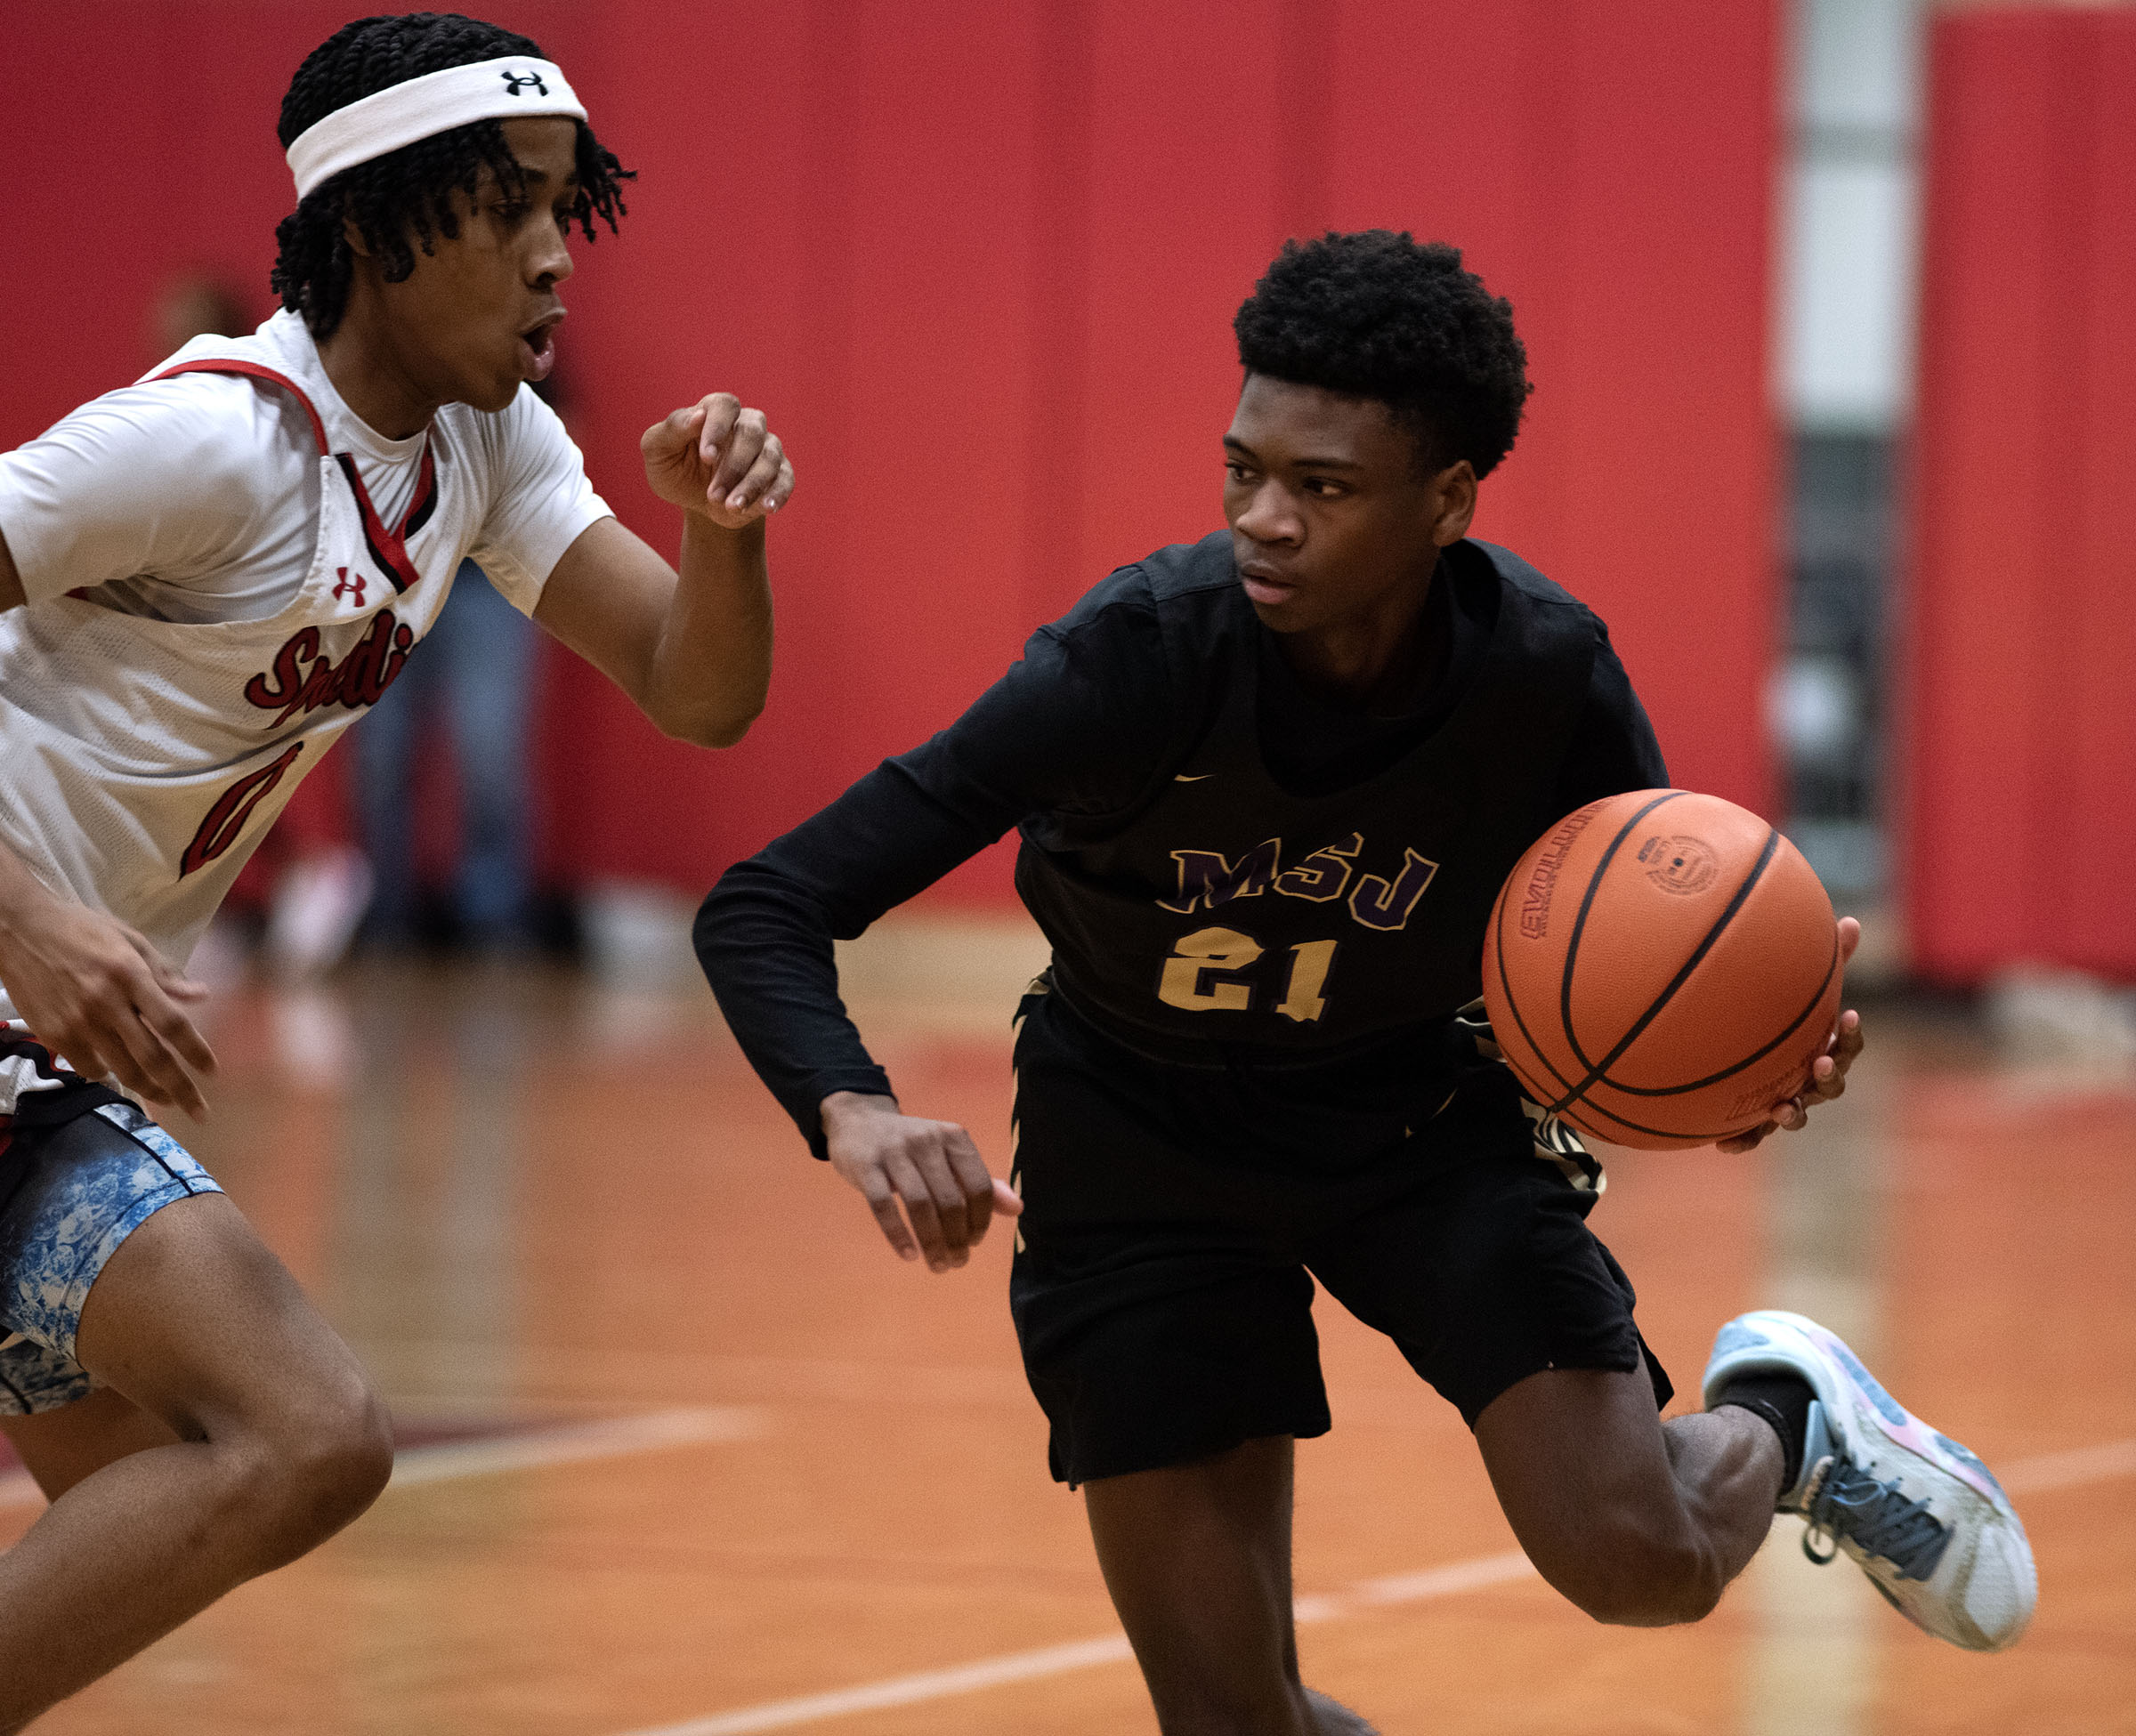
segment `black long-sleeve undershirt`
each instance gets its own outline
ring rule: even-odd
[[[837,994],[833,941],[851,938],[1020,824],[1042,845],[1051,820],[1086,823],[1131,810],[1180,764],[1207,723],[1213,698],[1193,669],[1172,666],[1147,582],[1130,566],[1099,585],[1067,617],[1036,632],[1021,659],[947,730],[868,773],[830,805],[727,872],[705,901],[694,929],[698,954],[738,1043],[820,1157],[824,1154],[818,1110],[824,1097],[841,1090],[888,1094],[889,1079],[869,1055]],[[1371,717],[1319,703],[1300,686],[1265,632],[1259,687],[1263,755],[1277,781],[1298,791],[1343,789],[1382,771],[1442,723],[1467,688],[1490,638],[1498,583],[1488,564],[1466,548],[1443,564],[1429,597],[1417,702],[1395,717]],[[1560,773],[1553,811],[1564,813],[1606,795],[1666,783],[1660,750],[1622,666],[1600,634],[1582,723]]]

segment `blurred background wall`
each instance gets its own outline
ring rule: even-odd
[[[2124,14],[2101,7],[1925,9],[1920,0],[773,0],[740,18],[641,1],[517,0],[490,11],[570,66],[605,139],[642,174],[622,238],[580,248],[562,352],[588,468],[625,520],[665,548],[676,526],[642,488],[635,438],[646,421],[701,390],[729,386],[770,409],[802,467],[803,494],[774,534],[781,650],[770,710],[741,748],[713,756],[661,741],[587,670],[548,658],[539,738],[546,874],[565,884],[649,883],[687,896],[873,763],[946,723],[1046,620],[1115,564],[1216,526],[1218,437],[1237,385],[1227,320],[1283,236],[1378,223],[1453,240],[1517,309],[1537,387],[1521,446],[1487,489],[1480,533],[1512,544],[1606,615],[1683,784],[1716,790],[1786,821],[1846,908],[1904,916],[1873,926],[1887,956],[1958,983],[2034,957],[2133,975],[2132,902],[2110,879],[2129,843],[2126,563],[2112,536],[2131,412],[2106,379],[2128,206],[2102,118],[2132,100]],[[0,246],[0,316],[12,341],[0,440],[17,441],[158,357],[148,330],[159,285],[204,268],[265,299],[273,224],[290,203],[271,122],[290,71],[349,12],[304,0],[120,0],[94,14],[17,8],[0,27],[0,131],[35,186]],[[986,907],[1009,897],[1000,848],[936,894]],[[2098,863],[2082,934],[2051,865],[2076,850]],[[2016,456],[2033,504],[1984,528],[1997,464]],[[2056,654],[2075,609],[2091,650],[2067,681]],[[2052,440],[2079,423],[2091,462],[2073,481]],[[2029,917],[1987,895],[2029,874]]]
[[[677,530],[639,480],[636,432],[672,405],[717,385],[769,408],[797,456],[805,492],[774,534],[782,643],[772,708],[740,750],[715,757],[661,742],[587,671],[552,666],[545,743],[553,868],[696,888],[872,764],[944,723],[1050,618],[1115,564],[1218,526],[1218,442],[1237,385],[1229,317],[1285,235],[1377,223],[1453,239],[1517,310],[1538,389],[1517,455],[1487,489],[1483,533],[1511,543],[1603,611],[1659,723],[1678,778],[1764,807],[1776,796],[1756,699],[1773,648],[1774,448],[1763,392],[1776,16],[1769,4],[1532,0],[1479,8],[1403,0],[1219,0],[1153,7],[1114,0],[946,0],[768,4],[734,20],[658,4],[513,4],[491,11],[568,64],[604,136],[641,174],[622,238],[582,249],[562,349],[592,472],[623,517],[662,547]],[[35,158],[49,237],[19,230],[0,262],[0,316],[17,342],[0,438],[13,442],[150,362],[142,331],[155,284],[177,269],[211,264],[263,297],[273,224],[289,203],[271,123],[290,71],[346,11],[316,4],[162,0],[100,12],[93,31],[59,9],[11,19],[6,120],[19,161]],[[1008,896],[999,851],[953,889],[985,900]]]
[[[2136,982],[2136,12],[2064,10],[1954,14],[1939,20],[1932,42],[1919,416],[1909,517],[1914,555],[1905,590],[1902,806],[1897,813],[1914,968],[1938,981],[1974,981],[2014,960],[2042,960]]]

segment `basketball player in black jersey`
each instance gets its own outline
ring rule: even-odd
[[[1082,1486],[1104,1576],[1169,1736],[1297,1736],[1370,1727],[1298,1681],[1289,1582],[1292,1441],[1331,1426],[1309,1309],[1315,1281],[1383,1332],[1469,1422],[1512,1529],[1547,1580],[1598,1620],[1653,1626],[1703,1618],[1761,1543],[1776,1510],[1801,1512],[1924,1627],[1975,1649],[2009,1643],[2031,1610],[2023,1530],[1978,1461],[1901,1411],[1832,1335],[1793,1314],[1747,1314],[1719,1335],[1700,1413],[1659,1420],[1673,1388],[1634,1324],[1632,1286],[1587,1224],[1600,1171],[1573,1134],[1523,1096],[1492,1048],[1477,1001],[1484,925],[1497,887],[1526,845],[1573,807],[1667,779],[1654,734],[1598,618],[1514,554],[1466,537],[1479,484],[1511,447],[1529,388],[1509,311],[1446,248],[1378,230],[1287,246],[1235,322],[1246,378],[1224,446],[1226,530],[1121,569],[1031,641],[1024,658],[957,722],[724,877],[700,914],[699,955],[741,1046],[818,1154],[865,1196],[894,1247],[941,1271],[963,1264],[996,1210],[1022,1209],[1011,1301],[1031,1385],[1050,1418],[1052,1474]],[[1015,826],[1023,834],[1016,885],[1054,950],[1019,1019],[1015,1191],[993,1181],[964,1129],[904,1113],[839,1005],[831,949]],[[1808,1087],[1737,1150],[1840,1094],[1861,1034],[1847,1013]]]

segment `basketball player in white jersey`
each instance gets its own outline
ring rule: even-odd
[[[278,233],[282,311],[248,339],[199,338],[142,382],[99,399],[0,461],[0,1424],[53,1504],[0,1563],[0,1730],[13,1731],[246,1579],[297,1557],[361,1513],[387,1479],[392,1449],[382,1407],[362,1369],[216,1185],[142,1106],[201,1112],[214,1057],[188,1014],[201,995],[182,967],[231,879],[298,781],[419,650],[465,556],[515,605],[617,682],[666,733],[716,747],[738,741],[764,703],[772,650],[764,521],[789,497],[794,474],[759,413],[716,393],[665,417],[642,441],[651,488],[684,510],[679,573],[611,516],[555,417],[526,387],[549,369],[571,227],[616,221],[625,173],[596,141],[565,77],[529,40],[464,18],[425,14],[352,23],[305,61],[279,124],[300,201]]]

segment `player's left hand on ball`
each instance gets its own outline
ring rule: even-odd
[[[1864,1046],[1859,1012],[1849,1009],[1841,1013],[1821,1055],[1813,1062],[1810,1077],[1800,1094],[1775,1106],[1766,1124],[1718,1144],[1719,1151],[1734,1153],[1752,1151],[1774,1131],[1796,1131],[1806,1125],[1809,1110],[1818,1103],[1836,1099],[1844,1094],[1847,1071]],[[1848,916],[1838,923],[1838,941],[1842,969],[1858,945],[1861,930],[1857,920]]]
[[[733,394],[719,392],[677,410],[647,430],[640,443],[649,484],[659,497],[732,530],[740,529],[778,511],[793,493],[796,476],[779,437],[769,430],[763,411],[744,407]]]

